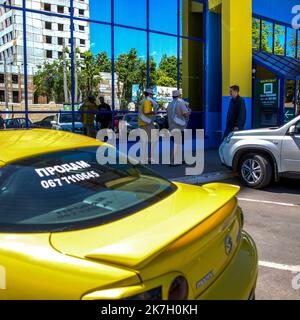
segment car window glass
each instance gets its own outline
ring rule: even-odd
[[[124,165],[100,165],[97,160],[98,147],[71,150],[47,154],[41,156],[24,159],[8,165],[0,169],[0,232],[49,232],[82,229],[112,222],[139,211],[161,200],[177,189],[171,182],[162,178],[143,166],[130,164]]]
[[[300,121],[299,121],[296,126],[296,134],[300,134]]]

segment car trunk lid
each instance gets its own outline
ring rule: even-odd
[[[222,184],[211,184],[201,187],[177,184],[178,190],[167,198],[153,205],[142,211],[120,220],[109,224],[88,229],[69,232],[53,233],[50,239],[52,246],[65,254],[121,266],[139,271],[143,280],[147,280],[172,271],[179,271],[185,274],[196,283],[197,290],[205,287],[205,276],[212,272],[214,278],[221,271],[230,259],[230,254],[235,250],[237,236],[240,228],[237,216],[237,201],[235,197],[240,188],[235,186]],[[225,245],[226,237],[230,237],[231,252],[227,255]]]

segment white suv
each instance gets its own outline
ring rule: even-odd
[[[247,186],[258,189],[266,187],[273,180],[277,181],[282,177],[300,178],[300,115],[280,128],[272,128],[233,132],[226,138],[220,147],[219,153],[222,163],[236,172],[238,172],[242,180]]]

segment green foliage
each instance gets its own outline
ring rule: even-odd
[[[132,101],[132,87],[135,83],[139,85],[138,102],[143,98],[143,91],[147,84],[147,62],[139,57],[136,49],[132,48],[128,53],[124,53],[119,55],[115,62],[115,71],[117,75],[117,97],[120,102],[121,108],[125,109],[130,101]],[[76,59],[76,68],[78,76],[78,85],[80,96],[84,98],[93,92],[97,92],[102,79],[100,75],[101,71],[110,73],[112,68],[111,62],[106,52],[102,52],[95,56],[91,51],[86,52],[81,54],[77,49],[76,55],[81,57]],[[49,101],[53,100],[58,103],[62,103],[66,101],[63,90],[64,82],[64,62],[62,58],[50,63],[47,62],[41,66],[34,77],[35,93],[36,96],[45,96]],[[154,85],[172,87],[177,87],[177,57],[164,55],[158,67],[154,59],[150,57],[149,65],[150,71],[150,88]],[[70,61],[67,59],[67,79],[68,90],[71,91]]]
[[[62,102],[64,101],[62,86],[63,88],[63,67],[62,62],[59,60],[52,63],[46,62],[43,66],[39,67],[38,71],[34,77],[33,81],[35,88],[35,96],[43,96],[47,97],[48,101],[55,100],[53,101]]]
[[[261,40],[261,50],[272,53],[273,49],[272,47],[274,42],[274,53],[278,55],[285,55],[284,48],[285,34],[285,30],[284,26],[279,25],[275,24],[274,31],[274,39],[273,36],[273,27],[272,23],[266,21],[262,21]],[[260,51],[260,20],[253,17],[252,26],[252,39],[253,49]],[[296,44],[296,36],[290,39],[287,45],[288,48],[295,48]]]

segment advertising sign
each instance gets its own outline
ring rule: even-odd
[[[256,90],[255,103],[255,107],[260,109],[263,108],[272,108],[276,109],[279,107],[278,86],[278,80],[276,79],[258,79],[256,82]]]

